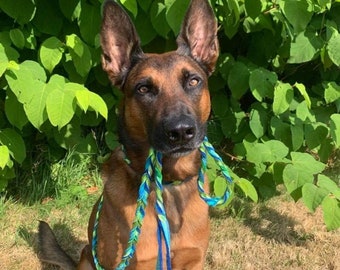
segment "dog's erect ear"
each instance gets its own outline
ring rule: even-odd
[[[112,1],[106,1],[103,7],[103,17],[100,36],[101,37],[102,57],[102,63],[103,69],[107,72],[110,79],[114,85],[119,86],[123,82],[126,75],[132,62],[135,58],[142,57],[143,53],[140,46],[140,41],[137,32],[128,15],[118,4]]]
[[[215,65],[218,57],[219,49],[217,35],[217,23],[212,9],[207,0],[192,0],[190,4],[182,25],[181,31],[177,39],[178,48],[177,52],[181,54],[189,55],[202,65],[203,65],[209,75],[214,71]]]

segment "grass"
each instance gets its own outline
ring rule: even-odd
[[[335,270],[340,268],[340,236],[339,231],[327,232],[323,222],[322,212],[319,208],[315,213],[311,214],[301,202],[295,203],[282,190],[279,195],[267,201],[256,204],[235,199],[231,208],[225,210],[211,209],[211,216],[212,231],[205,269],[209,270],[258,269],[306,269],[310,270],[323,269]],[[14,270],[27,269],[41,269],[50,270],[55,268],[40,264],[37,255],[37,232],[38,220],[45,220],[52,226],[61,244],[69,254],[77,260],[80,254],[81,249],[87,242],[87,223],[92,206],[98,198],[101,188],[101,181],[96,167],[92,166],[89,158],[84,158],[79,162],[69,155],[65,160],[54,165],[47,171],[36,173],[45,177],[32,179],[25,177],[22,183],[9,190],[18,196],[9,195],[0,197],[0,269]]]

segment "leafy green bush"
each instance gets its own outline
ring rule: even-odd
[[[313,212],[320,204],[324,213],[324,219],[328,229],[340,227],[340,187],[323,173],[334,157],[336,150],[340,145],[340,46],[339,21],[340,4],[335,1],[284,0],[278,1],[250,0],[238,1],[217,1],[215,7],[222,27],[220,40],[222,53],[219,66],[212,83],[213,94],[212,105],[214,115],[213,122],[216,143],[222,143],[227,137],[232,146],[233,157],[236,161],[234,171],[251,181],[262,198],[273,196],[276,190],[276,185],[283,183],[294,200],[302,199],[308,208]]]
[[[217,68],[210,81],[212,101],[212,115],[209,125],[209,137],[211,142],[221,146],[221,151],[230,156],[236,188],[255,201],[275,195],[277,185],[284,184],[289,194],[296,200],[302,199],[311,212],[321,205],[327,229],[340,228],[340,186],[323,173],[330,166],[340,145],[340,18],[340,0],[218,0],[211,1],[220,25],[219,35],[221,54]],[[0,0],[1,31],[0,36],[0,113],[0,189],[4,189],[10,179],[15,177],[15,168],[24,169],[29,167],[38,150],[37,145],[47,145],[52,157],[58,159],[68,149],[72,148],[79,152],[99,153],[104,141],[110,149],[116,146],[116,106],[121,94],[110,85],[100,66],[99,32],[101,0]],[[175,39],[189,0],[120,0],[131,16],[141,37],[144,51],[160,52],[176,48]],[[212,167],[213,188],[216,195],[223,191],[224,183]]]

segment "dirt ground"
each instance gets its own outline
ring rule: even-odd
[[[319,269],[340,270],[340,231],[327,232],[323,222],[321,209],[315,213],[310,213],[302,203],[295,203],[289,199],[284,194],[266,202],[257,204],[244,203],[237,206],[227,214],[226,211],[212,210],[211,215],[212,222],[210,247],[208,251],[205,270],[222,270],[243,269],[247,270],[260,269],[299,269],[314,270]],[[57,269],[52,267],[40,264],[37,255],[37,247],[36,230],[39,219],[44,219],[52,225],[63,247],[77,260],[80,250],[86,242],[86,230],[88,214],[90,210],[67,206],[62,210],[46,205],[24,206],[17,203],[7,202],[0,209],[0,269],[13,270]]]

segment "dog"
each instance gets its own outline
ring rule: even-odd
[[[120,88],[123,94],[119,115],[119,139],[122,146],[115,149],[107,162],[103,165],[102,174],[104,183],[102,208],[99,214],[97,255],[100,265],[105,269],[115,269],[121,259],[129,238],[129,234],[135,214],[137,198],[145,163],[150,147],[162,153],[164,190],[163,197],[171,234],[171,269],[203,269],[206,255],[210,230],[207,204],[201,199],[197,190],[197,179],[201,164],[199,148],[206,134],[207,124],[211,109],[208,85],[208,78],[214,70],[219,51],[217,35],[217,23],[212,9],[207,0],[191,0],[177,39],[178,50],[161,54],[143,53],[137,32],[127,13],[114,1],[105,1],[103,8],[103,17],[101,29],[102,65],[113,85]],[[59,246],[50,227],[44,222],[39,223],[39,237],[41,249],[40,257],[41,261],[58,265],[64,269],[96,269],[91,251],[92,234],[99,202],[93,208],[88,227],[89,244],[84,247],[78,265]],[[127,269],[147,270],[156,268],[158,254],[157,229],[157,221],[154,207],[155,191],[151,189],[149,200],[145,210],[145,215],[135,253]],[[209,187],[206,183],[204,189],[208,192]],[[175,181],[180,184],[171,184]]]

